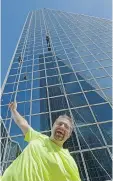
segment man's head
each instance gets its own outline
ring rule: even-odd
[[[57,144],[62,146],[65,141],[70,137],[73,129],[73,120],[69,117],[66,115],[62,115],[58,117],[55,121],[53,125],[51,137],[49,137],[57,143]]]

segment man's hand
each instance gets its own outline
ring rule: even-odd
[[[15,102],[11,102],[9,105],[10,110],[12,111],[17,109],[17,103]]]
[[[30,127],[27,121],[18,113],[17,108],[17,103],[15,102],[11,102],[9,105],[10,110],[12,114],[12,118],[13,118],[15,122],[19,127],[22,131],[24,135],[25,135],[29,128]]]

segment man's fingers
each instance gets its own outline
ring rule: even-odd
[[[13,102],[12,102],[10,103],[9,104],[10,109],[11,108],[13,104]]]

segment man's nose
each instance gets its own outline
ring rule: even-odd
[[[65,128],[65,125],[63,124],[59,127],[64,128]]]

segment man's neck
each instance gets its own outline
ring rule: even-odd
[[[63,143],[61,142],[59,142],[51,137],[49,137],[52,142],[53,142],[60,147],[63,147]]]

